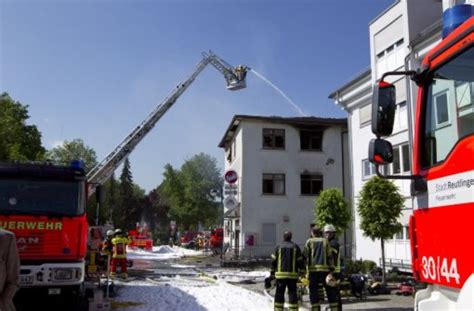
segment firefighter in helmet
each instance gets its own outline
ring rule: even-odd
[[[315,226],[312,229],[312,238],[308,239],[305,245],[303,253],[307,263],[307,268],[309,275],[309,286],[310,294],[311,310],[318,311],[320,310],[320,301],[324,299],[324,295],[323,286],[326,291],[331,311],[338,310],[338,300],[336,292],[337,291],[336,287],[328,286],[327,280],[330,281],[331,286],[333,284],[331,276],[328,279],[328,275],[332,275],[334,268],[333,258],[328,240],[322,236],[322,231],[319,227]]]
[[[121,269],[121,278],[127,278],[127,258],[126,247],[132,242],[129,238],[124,235],[121,229],[116,229],[114,233],[114,237],[112,240],[112,250],[113,248],[112,257],[111,270],[111,274],[113,277],[116,273],[117,266],[120,265]]]
[[[324,236],[328,239],[331,253],[333,258],[334,266],[334,272],[328,275],[326,282],[329,286],[335,287],[338,301],[338,309],[342,311],[342,304],[341,300],[339,287],[339,283],[341,279],[340,260],[340,245],[336,237],[336,228],[331,224],[327,224],[324,228]],[[329,279],[334,282],[328,282]]]
[[[292,242],[292,231],[286,231],[283,236],[283,242],[277,246],[272,256],[271,278],[276,278],[276,290],[274,304],[274,310],[284,310],[284,297],[286,288],[288,288],[289,304],[289,310],[298,310],[297,279],[298,281],[299,272],[304,269],[304,263],[301,251],[298,245]]]
[[[111,255],[112,253],[113,247],[112,240],[114,236],[114,230],[107,230],[105,239],[103,242],[102,249],[102,253],[105,255]]]

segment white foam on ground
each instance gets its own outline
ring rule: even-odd
[[[140,311],[157,310],[172,310],[195,311],[214,310],[218,311],[251,310],[260,310],[264,311],[273,309],[272,303],[264,296],[222,281],[218,281],[214,283],[210,282],[196,281],[184,278],[170,278],[168,283],[160,284],[162,282],[132,281],[124,284],[119,293],[119,297],[115,298],[116,301],[130,301],[143,303],[139,306],[116,309],[119,310]]]
[[[165,260],[179,258],[187,256],[198,256],[205,255],[205,253],[201,251],[197,251],[183,248],[175,246],[171,247],[166,245],[164,246],[154,246],[152,251],[148,251],[140,249],[129,249],[127,252],[127,257],[130,259],[156,260]]]

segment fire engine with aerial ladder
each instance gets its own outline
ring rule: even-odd
[[[22,289],[43,291],[50,295],[73,293],[77,294],[82,292],[85,276],[85,259],[89,237],[86,213],[86,200],[109,179],[113,173],[125,160],[146,135],[153,129],[155,125],[209,64],[218,70],[224,77],[227,89],[232,91],[246,88],[246,75],[249,68],[242,65],[233,67],[213,53],[203,53],[203,57],[189,76],[177,85],[161,103],[157,105],[145,119],[125,137],[121,143],[97,165],[86,173],[81,161],[74,161],[68,166],[62,166],[49,163],[0,163],[0,227],[15,233],[21,261],[20,281]],[[138,244],[143,235],[137,233],[136,238]]]

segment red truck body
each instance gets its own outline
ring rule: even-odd
[[[474,257],[470,246],[471,242],[465,239],[472,237],[473,232],[474,206],[474,136],[472,132],[464,131],[468,134],[450,141],[450,137],[442,137],[439,128],[428,138],[425,122],[428,113],[427,108],[431,94],[430,87],[436,83],[427,82],[419,88],[415,120],[415,139],[413,147],[414,156],[413,167],[413,174],[421,176],[427,181],[428,187],[427,193],[417,195],[418,206],[410,220],[412,259],[413,270],[416,277],[422,281],[457,288],[462,288],[467,279],[474,273]],[[465,70],[470,70],[469,75],[474,76],[474,62],[472,48],[474,41],[474,17],[472,17],[453,32],[431,51],[427,54],[421,67],[428,71],[427,76],[436,71],[441,72],[449,62],[461,61],[453,66],[466,66]],[[437,139],[438,161],[429,165],[423,165],[423,147],[427,147],[426,140]],[[444,159],[441,159],[440,146],[442,140],[447,141],[452,146]],[[458,119],[457,132],[461,133],[460,108],[455,108],[457,116],[450,116]],[[469,117],[465,122],[474,122],[473,113],[466,110],[464,118]],[[464,79],[461,73],[457,75],[453,73],[454,83]],[[472,104],[472,93],[468,95]]]
[[[217,228],[211,230],[210,240],[209,241],[211,248],[222,248],[223,243],[223,239],[224,233],[223,228]]]
[[[21,262],[20,282],[22,287],[43,287],[56,288],[55,293],[60,292],[60,288],[80,288],[84,280],[84,260],[86,255],[88,226],[85,213],[86,195],[86,183],[84,171],[79,167],[56,166],[47,164],[0,164],[0,228],[11,231],[15,233]]]

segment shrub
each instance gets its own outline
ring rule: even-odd
[[[369,273],[374,269],[377,267],[376,263],[370,260],[365,260],[359,259],[361,260],[354,260],[348,259],[344,261],[345,265],[345,270],[347,274],[355,274],[361,272],[365,274]]]

